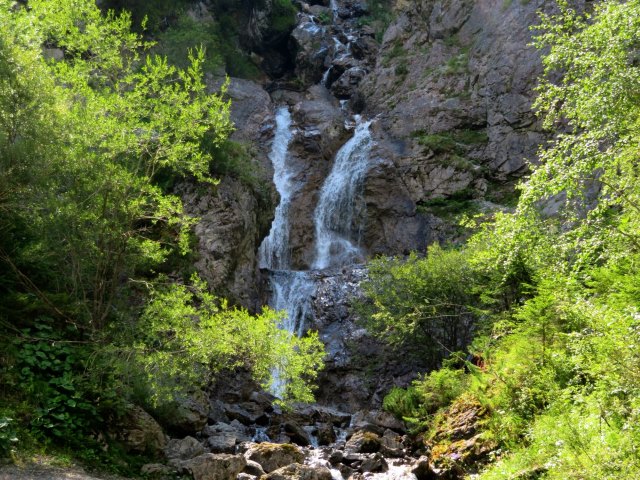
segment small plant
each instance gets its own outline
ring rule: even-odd
[[[420,415],[420,409],[423,399],[422,395],[415,387],[411,386],[405,389],[403,388],[393,387],[383,399],[383,409],[400,419],[407,421],[414,419]]]
[[[15,452],[15,448],[18,442],[18,438],[13,419],[6,416],[0,416],[0,459],[13,456]]]

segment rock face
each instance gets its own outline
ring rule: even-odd
[[[363,16],[368,14],[367,2],[350,0],[300,2],[297,26],[285,35],[287,44],[282,62],[292,61],[289,69],[276,75],[275,60],[266,73],[277,79],[266,86],[233,78],[225,94],[232,100],[232,116],[238,128],[231,139],[251,145],[249,169],[257,171],[258,185],[270,185],[272,172],[268,157],[274,133],[274,111],[287,104],[293,119],[289,156],[294,193],[291,198],[289,244],[292,269],[308,270],[314,261],[316,239],[313,217],[322,185],[335,160],[336,153],[353,133],[355,111],[372,120],[370,130],[373,140],[365,182],[358,194],[359,245],[367,259],[376,254],[404,255],[413,250],[424,251],[430,242],[460,239],[454,227],[457,213],[493,210],[513,194],[513,184],[527,169],[527,163],[535,160],[537,146],[546,138],[530,108],[536,79],[542,70],[538,52],[531,46],[530,26],[537,22],[536,10],[551,8],[541,0],[523,2],[452,0],[395,1],[394,18],[379,44]],[[318,288],[312,300],[315,318],[309,328],[317,328],[328,350],[327,367],[320,377],[319,402],[352,412],[379,406],[390,386],[406,386],[418,372],[433,366],[420,364],[409,351],[395,356],[354,321],[349,299],[358,297],[358,283],[367,276],[365,271],[348,265],[339,272],[315,272]],[[198,217],[198,271],[215,290],[254,310],[266,302],[267,288],[262,288],[255,253],[267,233],[277,199],[272,187],[258,188],[233,169],[217,187],[183,186],[179,189],[190,213]],[[248,7],[246,45],[267,60],[273,46],[267,22],[276,2],[264,0]],[[230,408],[230,402],[215,422],[237,421],[246,426],[259,423],[260,409],[240,402]],[[305,445],[308,441],[296,423],[281,422],[272,431],[275,437]],[[219,452],[231,451],[242,441],[231,431],[209,436],[210,447]],[[224,79],[208,78],[210,90],[218,90]],[[323,438],[332,438],[336,432],[325,427]]]
[[[397,2],[397,18],[386,31],[375,65],[359,84],[359,96],[366,104],[365,112],[370,116],[378,115],[379,121],[375,133],[376,147],[372,153],[372,167],[369,173],[365,192],[368,216],[364,240],[370,254],[402,253],[414,249],[422,250],[428,242],[450,235],[441,231],[440,220],[433,215],[442,213],[432,207],[441,199],[453,199],[471,206],[480,199],[500,202],[512,192],[511,182],[526,171],[528,162],[535,161],[537,148],[545,138],[530,106],[534,96],[533,89],[541,69],[540,55],[531,45],[531,26],[537,23],[537,10],[551,7],[544,1],[519,2],[452,0],[418,0],[414,2]]]
[[[186,212],[200,219],[194,230],[198,240],[196,268],[213,290],[250,309],[257,309],[261,303],[255,287],[258,276],[256,252],[259,244],[269,230],[275,201],[275,192],[269,183],[272,170],[268,157],[268,144],[273,134],[273,105],[266,91],[257,83],[240,79],[231,79],[225,94],[232,101],[231,118],[237,127],[230,139],[238,144],[238,152],[222,153],[230,158],[214,159],[214,174],[221,179],[217,186],[184,183],[178,187]],[[207,80],[209,91],[218,92],[225,80],[209,76]]]

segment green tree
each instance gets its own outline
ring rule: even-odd
[[[471,338],[469,334],[480,303],[476,288],[479,280],[467,258],[467,251],[452,249],[445,250],[436,244],[429,247],[427,254],[423,259],[412,253],[407,259],[379,258],[369,263],[369,279],[363,285],[363,289],[369,300],[360,306],[360,313],[369,329],[380,334],[391,343],[400,346],[421,346],[421,356],[428,358],[435,364],[444,356],[465,346]]]
[[[150,54],[151,45],[132,32],[129,14],[101,13],[92,0],[29,0],[28,6],[8,0],[0,0],[0,266],[0,363],[4,395],[13,394],[31,410],[23,413],[37,433],[68,440],[100,431],[121,400],[131,394],[132,385],[126,371],[145,379],[156,398],[178,395],[195,386],[204,386],[219,369],[242,364],[251,369],[258,380],[268,385],[271,366],[280,364],[290,382],[283,401],[312,399],[310,386],[324,354],[316,334],[302,339],[291,338],[276,328],[280,317],[270,310],[254,316],[212,296],[197,278],[189,285],[168,285],[163,270],[178,279],[188,276],[169,261],[188,254],[194,219],[185,214],[181,199],[169,189],[173,180],[182,178],[209,186],[217,184],[210,172],[217,162],[212,154],[222,147],[232,129],[225,92],[208,93],[203,78],[204,52],[192,51],[185,69],[170,65],[165,58]],[[202,372],[193,386],[194,376],[184,372]]]

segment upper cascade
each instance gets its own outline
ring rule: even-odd
[[[321,190],[319,201],[314,213],[314,219],[316,239],[316,248],[315,259],[312,266],[315,270],[352,264],[362,259],[362,252],[359,245],[361,230],[361,219],[364,208],[361,193],[368,166],[372,140],[369,128],[372,121],[363,121],[356,115],[356,128],[353,136],[337,153],[333,167]]]
[[[259,267],[273,270],[285,270],[290,268],[289,219],[289,211],[292,195],[295,189],[291,171],[287,164],[287,157],[288,147],[293,135],[291,127],[291,115],[287,107],[280,107],[276,113],[276,130],[271,152],[269,156],[274,169],[273,181],[280,196],[280,201],[276,209],[274,218],[269,234],[262,243],[259,249]]]

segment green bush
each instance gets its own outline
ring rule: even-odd
[[[407,421],[415,419],[422,413],[420,408],[422,401],[422,396],[415,387],[401,388],[393,387],[383,399],[383,409],[400,419]]]
[[[4,413],[0,415],[0,459],[10,457],[15,454],[15,450],[18,443],[17,433],[15,428],[14,419],[4,415]]]
[[[270,27],[278,34],[288,33],[295,26],[296,22],[297,9],[296,9],[291,0],[274,0],[273,3],[270,19]]]

